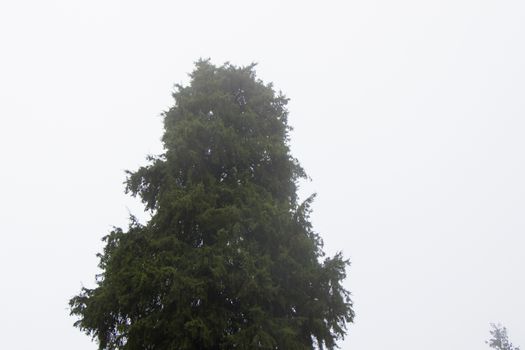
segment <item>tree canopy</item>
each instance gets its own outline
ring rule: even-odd
[[[498,350],[520,350],[518,346],[513,345],[508,338],[507,329],[500,324],[491,324],[491,328],[490,333],[492,338],[485,342],[492,348]]]
[[[106,248],[99,254],[101,274],[97,275],[95,289],[84,288],[70,300],[71,314],[78,318],[74,325],[97,340],[100,349],[294,349],[335,348],[337,340],[345,336],[347,323],[352,322],[354,314],[349,294],[342,285],[348,263],[339,253],[332,257],[325,256],[320,236],[313,230],[309,217],[313,196],[301,203],[297,194],[298,181],[307,175],[290,152],[287,98],[255,77],[254,65],[239,67],[228,64],[216,66],[205,60],[199,60],[187,86],[177,85],[173,95],[175,103],[164,115],[163,155],[148,158],[148,164],[127,175],[126,191],[140,198],[151,215],[150,221],[142,225],[133,216],[127,229],[116,228],[103,238]]]

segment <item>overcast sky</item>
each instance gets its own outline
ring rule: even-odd
[[[409,350],[484,349],[490,322],[503,322],[509,329],[511,340],[525,348],[525,116],[525,2],[501,0],[392,1],[388,0],[306,1],[35,1],[0,1],[0,220],[0,327],[2,349],[95,350],[97,345],[73,327],[66,302],[84,286],[93,286],[101,238],[114,226],[126,226],[129,211],[146,220],[139,203],[124,194],[125,171],[145,164],[145,155],[161,153],[161,112],[172,104],[171,92],[174,83],[185,83],[196,59],[209,56],[216,65],[228,61],[241,66],[258,61],[258,75],[291,97],[292,149],[313,180],[301,186],[302,196],[318,192],[312,219],[330,255],[341,249],[352,262],[345,285],[352,291],[357,316],[341,348],[368,350],[401,349]]]

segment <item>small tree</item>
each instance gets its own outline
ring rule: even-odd
[[[334,348],[338,339],[344,336],[347,322],[352,322],[354,314],[348,292],[341,285],[348,263],[340,254],[324,259],[321,238],[313,231],[309,218],[312,197],[298,204],[297,181],[306,175],[297,160],[291,156],[288,144],[287,98],[255,78],[254,65],[240,68],[227,64],[217,68],[208,61],[198,61],[189,86],[176,86],[175,105],[164,114],[164,154],[149,159],[150,163],[134,172],[129,172],[127,191],[140,198],[153,216],[146,225],[139,224],[133,217],[127,231],[117,228],[104,238],[106,244],[99,265],[102,270],[95,289],[84,289],[70,301],[71,313],[79,318],[75,326],[97,339],[100,349],[294,349]]]
[[[491,347],[495,349],[502,350],[519,350],[519,347],[514,345],[509,341],[506,328],[500,324],[491,324],[492,330],[490,330],[490,335],[491,333],[492,338],[485,342]]]

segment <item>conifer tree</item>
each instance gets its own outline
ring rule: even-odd
[[[296,159],[291,156],[288,143],[287,98],[255,77],[254,65],[239,67],[228,64],[218,67],[205,60],[197,61],[189,86],[177,86],[173,96],[176,102],[164,115],[163,154],[149,158],[147,165],[127,174],[126,191],[139,197],[152,215],[150,222],[142,224],[132,217],[127,231],[117,228],[104,237],[105,247],[99,256],[101,273],[94,289],[85,288],[70,300],[71,314],[78,318],[74,325],[97,340],[100,349],[152,350],[175,349],[332,349],[345,334],[347,323],[352,321],[354,315],[349,293],[342,285],[348,263],[340,254],[327,258],[323,252],[321,239],[313,230],[309,218],[312,196],[300,204],[297,194],[297,182],[306,175]]]
[[[496,324],[492,323],[490,333],[492,338],[485,342],[492,348],[499,350],[520,350],[518,346],[514,346],[510,341],[508,337],[506,328],[500,324]]]

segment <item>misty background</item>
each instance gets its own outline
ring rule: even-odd
[[[147,154],[161,154],[162,112],[172,105],[173,84],[187,82],[195,60],[210,57],[213,63],[245,65],[258,61],[258,77],[282,90],[290,99],[291,149],[313,180],[300,185],[302,197],[318,192],[311,221],[323,238],[328,255],[340,250],[353,262],[344,285],[352,292],[357,316],[341,349],[488,349],[489,322],[501,322],[508,327],[511,342],[525,347],[525,254],[525,135],[525,3],[521,1],[446,0],[436,1],[219,1],[6,1],[0,2],[0,236],[0,311],[1,347],[7,349],[96,349],[96,344],[72,326],[67,303],[83,286],[93,287],[102,237],[115,225],[126,227],[130,212],[145,222],[148,216],[137,201],[124,194],[125,171],[145,164]]]

